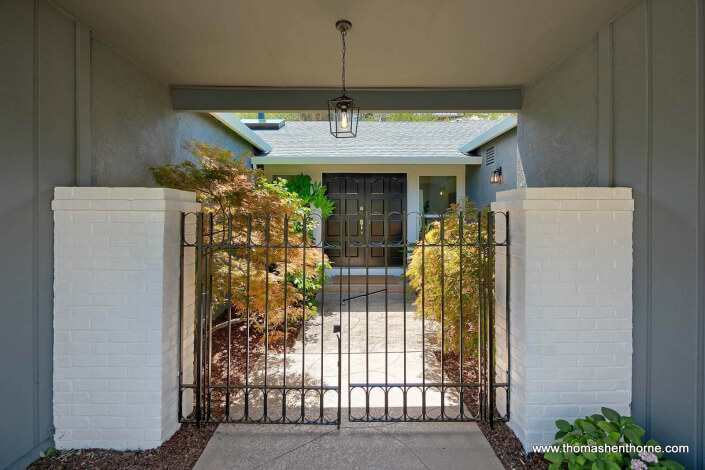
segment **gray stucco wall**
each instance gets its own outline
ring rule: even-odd
[[[471,201],[475,202],[480,209],[495,201],[497,192],[518,188],[518,174],[520,162],[518,160],[517,131],[515,127],[480,147],[473,154],[483,157],[482,165],[468,165],[466,171],[466,193]],[[502,171],[502,182],[495,184],[490,183],[490,176],[493,171],[501,166]],[[485,161],[486,153],[489,147],[494,147],[495,160],[494,164],[487,165]]]
[[[538,79],[524,88],[523,105],[518,117],[518,138],[521,161],[525,172],[527,187],[555,186],[595,186],[598,182],[597,127],[598,105],[598,42],[595,38],[576,52],[548,71]]]
[[[183,158],[181,142],[192,137],[219,142],[238,152],[248,148],[208,116],[170,111],[167,87],[142,72],[133,64],[98,41],[91,41],[86,27],[45,1],[3,0],[0,4],[0,62],[2,69],[0,83],[0,218],[4,226],[0,236],[3,252],[0,264],[0,387],[0,468],[23,468],[52,444],[53,252],[53,215],[50,209],[54,186],[75,186],[79,178],[86,182],[91,180],[91,146],[94,156],[93,185],[150,185],[146,166]],[[92,93],[96,104],[89,106]],[[95,61],[91,65],[91,46]]]
[[[633,387],[632,413],[637,423],[645,427],[649,435],[664,444],[689,444],[691,452],[677,457],[688,468],[704,468],[705,372],[705,2],[701,0],[643,0],[601,29],[599,36],[525,90],[524,107],[519,118],[519,148],[529,186],[592,185],[599,184],[632,187],[634,196]]]
[[[148,167],[181,161],[191,155],[182,148],[185,139],[196,139],[216,143],[238,155],[252,152],[252,147],[234,134],[224,129],[223,125],[207,114],[173,111],[168,87],[135,66],[131,61],[100,41],[92,40],[91,47],[92,75],[91,79],[92,153],[92,184],[96,186],[153,186]]]

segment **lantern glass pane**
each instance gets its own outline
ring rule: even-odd
[[[356,136],[359,116],[359,110],[354,100],[344,96],[333,100],[329,100],[329,122],[331,134],[338,138],[348,138]]]

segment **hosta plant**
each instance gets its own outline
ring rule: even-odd
[[[660,445],[653,439],[644,442],[645,431],[629,417],[622,416],[613,409],[602,407],[602,414],[596,414],[579,419],[572,424],[564,420],[555,421],[558,431],[554,437],[559,440],[553,445],[561,449],[556,452],[548,452],[543,456],[550,462],[549,470],[619,470],[623,469],[636,470],[684,470],[683,466],[672,460],[665,459]],[[639,446],[649,446],[656,449],[639,449]]]

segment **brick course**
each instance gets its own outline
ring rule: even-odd
[[[178,336],[180,212],[201,211],[193,193],[159,188],[56,188],[53,204],[55,226],[54,313],[54,417],[56,447],[60,449],[92,447],[118,449],[153,448],[169,438],[178,428],[176,404],[178,399]],[[183,350],[187,352],[193,341],[192,328],[184,336]],[[193,305],[187,296],[184,308],[185,318],[193,315]],[[185,292],[193,285],[194,276],[184,278]],[[193,374],[189,362],[184,360],[185,374]],[[185,261],[187,268],[193,264],[193,256],[187,254]],[[189,223],[186,229],[195,232],[195,226]]]
[[[499,193],[491,209],[510,214],[510,284],[511,426],[528,451],[534,445],[552,443],[556,429],[553,421],[559,419],[571,420],[599,411],[601,406],[608,406],[628,415],[631,400],[632,310],[632,213],[634,207],[630,188],[523,188]],[[506,248],[498,248],[496,257],[497,307],[498,365],[500,372],[506,371],[506,353],[504,340]],[[497,217],[497,240],[504,240],[507,227],[501,217]],[[503,405],[501,392],[497,401]]]

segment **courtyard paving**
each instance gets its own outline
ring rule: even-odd
[[[354,423],[344,422],[340,429],[333,426],[289,425],[224,424],[219,426],[194,468],[198,470],[213,469],[289,469],[293,470],[319,468],[365,469],[502,470],[502,465],[477,425],[473,423]]]
[[[283,385],[285,376],[287,387],[295,389],[287,393],[287,416],[297,416],[300,412],[301,395],[295,388],[302,386],[302,378],[307,387],[320,385],[333,386],[338,385],[338,337],[333,331],[334,323],[342,326],[342,343],[340,388],[342,407],[352,409],[353,416],[359,416],[367,406],[384,411],[385,395],[382,387],[371,389],[368,405],[363,388],[354,387],[348,392],[350,383],[357,384],[433,383],[449,382],[448,377],[441,374],[441,365],[435,353],[439,348],[436,322],[422,320],[417,314],[410,298],[404,299],[403,293],[380,293],[341,302],[340,294],[327,293],[319,303],[319,315],[309,320],[299,334],[290,353],[271,353],[252,364],[249,378],[252,385],[264,384],[265,370],[268,385]],[[441,392],[439,388],[429,388],[425,395],[427,415],[434,418],[439,416],[441,408]],[[387,406],[391,416],[401,416],[404,398],[401,388],[391,388],[387,397]],[[449,388],[444,395],[443,402],[446,416],[453,417],[459,414],[459,395],[457,390]],[[319,393],[307,392],[305,398],[307,419],[316,419],[320,414]],[[334,419],[337,409],[337,392],[329,391],[324,394],[324,413],[327,419]],[[267,402],[269,416],[276,420],[281,414],[281,393],[270,393]],[[409,389],[406,399],[408,408],[421,408],[423,401],[421,387]],[[261,392],[255,391],[250,396],[250,413],[255,419],[263,401]],[[244,407],[243,396],[235,396],[232,403],[231,416],[240,416]]]

